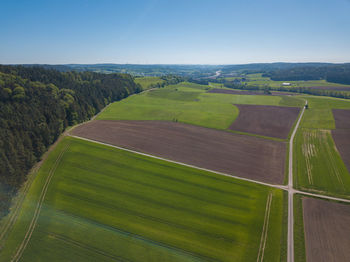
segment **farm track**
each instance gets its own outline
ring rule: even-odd
[[[268,231],[269,220],[271,207],[272,198],[272,194],[271,192],[268,196],[266,205],[264,221],[262,233],[261,237],[259,250],[257,260],[257,262],[263,262],[264,257],[264,253],[267,239]]]
[[[8,220],[3,226],[0,231],[1,231],[0,238],[0,249],[1,251],[3,245],[1,243],[4,239],[7,234],[15,223],[18,217],[20,209],[30,187],[35,178],[36,173],[40,168],[42,164],[47,158],[49,154],[57,145],[67,133],[67,131],[65,131],[57,140],[54,144],[53,143],[45,153],[40,161],[33,167],[31,171],[31,175],[27,181],[26,182],[24,188],[22,193],[21,191],[20,198],[16,201],[15,202],[15,208],[13,212],[10,212],[10,216]]]
[[[36,226],[40,213],[48,188],[48,187],[55,172],[61,160],[63,155],[69,147],[68,143],[62,150],[56,160],[49,172],[49,174],[46,179],[45,183],[41,192],[40,197],[38,202],[32,219],[24,238],[17,250],[11,261],[15,262],[19,261],[29,241]]]
[[[288,169],[289,167],[288,174],[288,188],[287,186],[288,192],[288,220],[287,241],[287,262],[294,262],[294,207],[293,200],[294,196],[293,181],[293,144],[295,135],[305,111],[305,107],[303,107],[297,122],[290,138],[289,145],[289,160]],[[305,105],[308,103],[306,99],[305,104]]]

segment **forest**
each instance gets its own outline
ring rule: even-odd
[[[262,76],[269,77],[273,80],[278,81],[287,81],[310,80],[317,80],[324,79],[329,82],[344,84],[350,84],[350,64],[330,64],[332,65],[320,66],[313,66],[295,67],[284,69],[277,69],[265,72]]]
[[[122,99],[132,94],[141,92],[141,86],[135,83],[132,76],[125,74],[103,74],[91,72],[60,72],[56,70],[39,67],[7,66],[0,65],[0,217],[7,213],[11,199],[25,180],[28,173],[35,163],[40,160],[43,154],[51,144],[53,144],[60,135],[67,127],[88,120],[109,103]]]

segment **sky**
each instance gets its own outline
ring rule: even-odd
[[[0,64],[19,64],[38,63],[42,64],[97,63],[170,64],[237,64],[261,62],[350,62],[350,0],[142,0],[0,0]]]

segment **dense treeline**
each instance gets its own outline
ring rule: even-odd
[[[343,84],[350,84],[350,64],[345,64],[337,65],[333,65],[308,67],[300,67],[284,69],[277,69],[272,71],[266,72],[263,76],[269,77],[273,80],[278,81],[287,81],[310,80],[317,80],[324,79],[328,81]]]
[[[124,74],[101,74],[90,72],[61,72],[38,67],[0,66],[0,206],[0,215],[6,211],[10,199],[24,181],[28,172],[33,165],[66,128],[66,127],[89,119],[109,103],[122,99],[131,94],[141,92],[141,87],[134,82],[131,76]]]

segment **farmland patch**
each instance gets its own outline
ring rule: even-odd
[[[308,262],[313,262],[346,261],[350,261],[350,253],[348,252],[350,248],[350,237],[349,239],[350,231],[350,205],[343,204],[311,198],[303,198],[303,210],[306,246],[306,256]]]
[[[350,193],[350,175],[345,166],[333,141],[330,130],[306,129],[302,128],[296,135],[296,157],[295,159],[297,163],[296,168],[296,178],[295,182],[297,187],[305,190],[308,189],[317,192],[324,192],[341,195],[346,195]]]
[[[284,178],[285,156],[286,144],[282,142],[273,141],[250,136],[240,135],[232,133],[179,123],[158,121],[106,121],[98,120],[80,126],[73,130],[73,135],[79,136],[147,153],[192,165],[239,176],[266,182],[281,184]]]
[[[256,261],[263,232],[264,224],[268,224],[268,235],[264,234],[265,244],[264,261],[279,261],[281,253],[281,228],[283,213],[282,203],[283,195],[281,190],[268,188],[263,186],[135,154],[107,146],[66,137],[50,155],[41,168],[33,185],[40,191],[31,190],[25,200],[23,209],[0,254],[0,261],[9,261],[25,235],[35,206],[47,173],[55,164],[57,156],[65,145],[71,143],[57,167],[50,182],[35,229],[20,261],[204,261]],[[270,210],[268,220],[265,207],[270,195]]]
[[[267,94],[262,91],[252,90],[251,91],[245,90],[239,90],[221,89],[212,89],[207,92],[209,93],[217,93],[224,94],[243,95],[265,95],[269,96],[270,95],[274,96],[287,95],[297,95],[299,94],[284,92],[278,91],[274,91],[270,93],[272,94]]]
[[[243,132],[252,133],[260,135],[274,137],[284,139],[288,138],[289,132],[299,113],[300,109],[293,107],[266,106],[250,105],[236,105],[239,110],[239,114],[235,122],[231,125],[229,129]]]
[[[334,109],[333,108],[333,113],[335,121],[336,129],[332,131],[332,135],[335,142],[337,148],[348,170],[350,170],[350,110]]]

